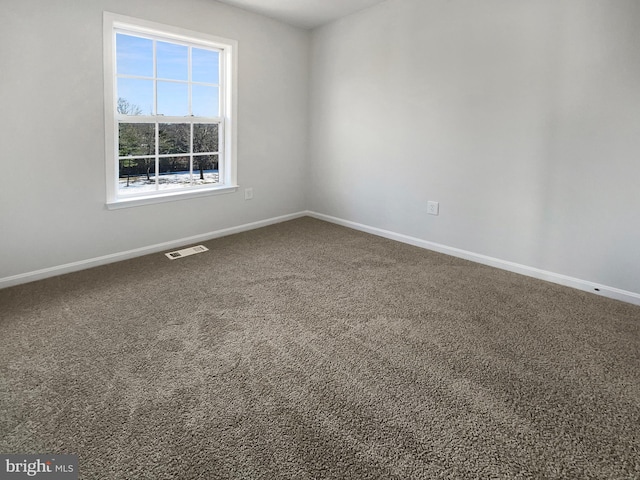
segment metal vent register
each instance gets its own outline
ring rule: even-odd
[[[197,245],[199,246],[195,246],[175,251],[166,253],[165,254],[170,260],[181,258],[192,255],[208,251],[208,248],[202,245]]]

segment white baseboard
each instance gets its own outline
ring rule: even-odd
[[[640,294],[568,276],[451,247],[382,229],[311,211],[304,211],[272,218],[162,243],[126,251],[6,277],[0,279],[0,289],[98,266],[171,249],[259,228],[307,216],[404,243],[517,273],[633,304],[640,305]]]
[[[535,278],[570,287],[640,306],[640,293],[631,292],[552,272],[463,250],[427,241],[417,238],[389,231],[311,211],[305,213],[311,217],[404,243],[494,267]]]
[[[306,216],[306,211],[267,219],[211,232],[135,249],[70,263],[7,277],[0,278],[0,289],[64,274],[129,259],[140,256],[174,249],[178,247],[201,242],[213,239],[259,228]]]

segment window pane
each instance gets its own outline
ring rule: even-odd
[[[194,124],[194,128],[193,149],[194,153],[207,153],[218,152],[218,132],[219,128],[218,124]]]
[[[190,153],[190,124],[159,124],[159,153],[162,155],[171,154]]]
[[[211,87],[193,84],[192,89],[192,105],[193,115],[205,117],[219,117],[219,87]]]
[[[176,156],[178,157],[161,158],[160,162],[159,189],[166,189],[180,187],[187,187],[191,186],[190,164],[190,160],[189,156]]]
[[[199,185],[218,183],[219,181],[219,174],[218,155],[204,155],[200,156],[196,155],[193,159],[193,172],[194,184]]]
[[[152,40],[119,33],[116,36],[116,64],[117,74],[122,75],[129,75],[153,77],[153,44]]]
[[[158,114],[169,116],[186,116],[189,114],[188,103],[188,84],[180,83],[157,81],[157,102]]]
[[[149,115],[153,114],[153,80],[145,80],[122,78],[118,78],[117,85],[118,94],[117,107],[117,112],[126,115]]]
[[[119,164],[119,174],[118,189],[120,194],[131,194],[155,190],[155,158],[145,158],[143,159],[120,159]]]
[[[155,154],[155,124],[126,123],[119,123],[119,157],[129,156],[150,155]]]
[[[219,52],[215,51],[205,50],[197,48],[192,48],[192,81],[217,84],[219,83]]]
[[[157,52],[157,77],[161,78],[177,80],[188,80],[188,47],[159,41],[156,46]]]

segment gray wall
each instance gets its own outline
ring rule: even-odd
[[[3,110],[0,119],[0,278],[158,244],[304,210],[306,169],[309,33],[211,0],[28,0],[10,0],[0,4],[0,104]],[[103,87],[102,14],[104,10],[234,39],[239,42],[238,181],[242,188],[237,193],[110,211],[105,208],[105,175]],[[254,187],[254,200],[244,201],[243,187]]]
[[[210,0],[29,0],[2,1],[0,100],[4,112],[0,119],[0,279],[136,249],[307,210],[487,256],[640,294],[640,54],[640,2],[633,0],[390,0],[310,33]],[[239,40],[238,193],[111,211],[105,208],[102,29],[103,9]],[[426,200],[440,201],[441,216],[426,215]],[[242,189],[253,186],[255,199],[244,201]]]
[[[640,292],[640,8],[638,0],[388,0],[380,5],[317,30],[312,35],[310,184],[309,207],[316,212],[468,251],[636,293]],[[426,215],[426,200],[440,201],[441,216]]]

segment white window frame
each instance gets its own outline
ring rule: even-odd
[[[104,88],[106,177],[107,207],[111,209],[158,203],[202,196],[236,192],[238,188],[236,163],[237,139],[237,41],[109,12],[103,13],[104,74]],[[119,195],[118,188],[119,165],[118,150],[118,123],[120,114],[116,111],[117,98],[116,57],[116,32],[130,32],[152,37],[165,41],[185,42],[220,50],[220,78],[219,171],[219,183],[207,185],[194,186],[171,190],[159,190],[130,195]],[[185,123],[185,117],[162,117],[162,123]],[[129,116],[128,120],[135,121],[135,116]]]

